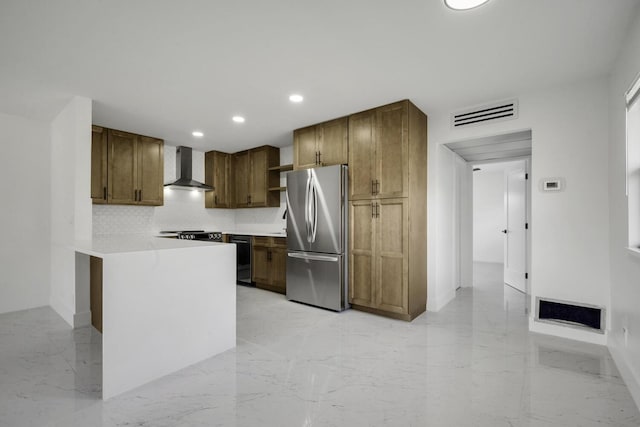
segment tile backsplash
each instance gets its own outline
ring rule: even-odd
[[[151,234],[153,228],[152,224],[154,211],[154,207],[138,206],[114,205],[93,205],[93,234],[97,236],[112,235]]]
[[[196,191],[164,189],[164,205],[159,207],[115,205],[93,205],[93,234],[97,236],[138,234],[143,235],[155,234],[162,230],[204,229],[214,231],[281,231],[287,224],[282,218],[285,202],[285,193],[281,192],[281,208],[231,209],[204,209],[204,193]],[[175,147],[165,145],[165,182],[175,181]],[[204,182],[204,152],[193,150],[193,179]],[[292,145],[280,149],[281,164],[292,163]]]

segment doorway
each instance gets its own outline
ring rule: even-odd
[[[458,197],[470,199],[465,203],[459,203],[456,208],[458,220],[455,228],[458,235],[458,260],[466,260],[457,265],[460,275],[471,275],[470,286],[482,282],[481,277],[475,277],[477,273],[482,274],[482,270],[476,272],[474,268],[476,261],[493,265],[493,274],[500,273],[500,281],[525,294],[530,294],[529,275],[530,255],[531,202],[530,179],[532,135],[531,130],[514,132],[444,144],[457,155],[462,166],[456,178],[472,191],[459,192]],[[487,177],[486,181],[476,183],[476,179],[483,170]],[[475,210],[477,205],[486,210],[478,219]],[[465,173],[474,169],[479,169],[472,173]]]
[[[527,286],[528,278],[527,265],[528,193],[527,189],[528,159],[503,162],[481,163],[473,163],[473,225],[473,254],[474,272],[481,274],[486,273],[499,274],[502,282],[523,293],[529,293]]]

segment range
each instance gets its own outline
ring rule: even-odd
[[[222,232],[216,231],[194,230],[182,230],[180,231],[161,231],[160,234],[175,235],[176,238],[180,239],[189,240],[196,240],[205,241],[222,242]],[[173,237],[175,236],[166,236],[169,237]]]

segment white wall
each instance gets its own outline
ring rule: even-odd
[[[50,227],[49,209],[50,205],[50,190],[49,186],[50,170],[49,158],[50,152],[49,124],[16,116],[0,114],[0,146],[2,150],[0,157],[0,194],[2,198],[2,206],[0,210],[0,222],[3,226],[3,236],[0,240],[0,313],[14,311],[47,305],[49,301],[49,285],[50,251],[49,243]]]
[[[504,170],[483,171],[480,164],[481,170],[474,173],[473,178],[473,260],[479,262],[500,263],[504,262],[504,236],[500,231],[505,228],[504,205]]]
[[[51,247],[51,287],[50,304],[71,326],[85,325],[90,320],[88,312],[78,312],[77,308],[86,306],[84,299],[88,299],[86,292],[76,295],[75,282],[75,260],[74,241],[88,239],[92,236],[92,217],[90,191],[91,139],[91,117],[92,107],[90,98],[74,97],[51,123],[51,152],[50,175],[51,209],[50,213],[51,223],[50,243]]]
[[[532,265],[530,273],[532,300],[539,296],[609,307],[610,288],[608,250],[609,229],[608,194],[608,167],[603,162],[608,152],[608,101],[607,78],[601,77],[567,86],[518,95],[521,114],[518,119],[462,129],[450,129],[449,111],[430,112],[429,144],[430,148],[429,172],[430,176],[429,189],[431,196],[429,208],[429,235],[436,238],[429,246],[430,297],[435,296],[439,306],[452,294],[453,281],[446,275],[455,261],[452,255],[448,219],[456,215],[449,200],[452,184],[450,154],[443,154],[443,143],[529,129],[533,131],[532,165],[531,178],[533,182],[532,207]],[[560,326],[545,325],[531,322],[531,330],[593,342],[603,343],[606,338],[600,335]],[[563,192],[551,194],[541,192],[536,184],[544,177],[564,177],[568,186]]]
[[[428,171],[427,218],[428,222],[427,229],[428,242],[427,261],[427,278],[428,282],[427,295],[427,309],[431,311],[438,311],[455,297],[455,290],[458,286],[457,275],[457,262],[459,258],[460,249],[456,243],[455,238],[458,234],[457,227],[457,218],[455,210],[457,195],[455,190],[458,177],[457,156],[447,148],[433,142],[433,138],[429,135]]]
[[[609,164],[608,169],[609,188],[610,236],[609,244],[610,254],[611,293],[609,346],[639,407],[640,405],[640,311],[639,307],[640,297],[640,257],[626,250],[628,236],[627,199],[625,195],[625,111],[624,94],[631,84],[634,78],[640,71],[640,14],[638,14],[613,70],[609,86],[610,124]],[[629,331],[626,341],[623,332],[623,327]]]

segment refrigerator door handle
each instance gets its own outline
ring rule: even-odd
[[[333,262],[337,262],[339,261],[339,257],[335,256],[319,255],[314,255],[291,252],[289,254],[288,252],[288,257],[309,260],[324,261]]]
[[[311,239],[310,232],[310,196],[311,174],[308,172],[307,179],[305,195],[305,203],[304,207],[305,217],[306,237],[308,242],[311,242],[310,237]]]
[[[311,242],[315,242],[316,238],[317,228],[317,218],[318,208],[317,191],[315,183],[315,179],[312,178],[311,185],[311,189],[313,197],[312,198],[313,209],[312,212],[313,215],[311,231]]]

